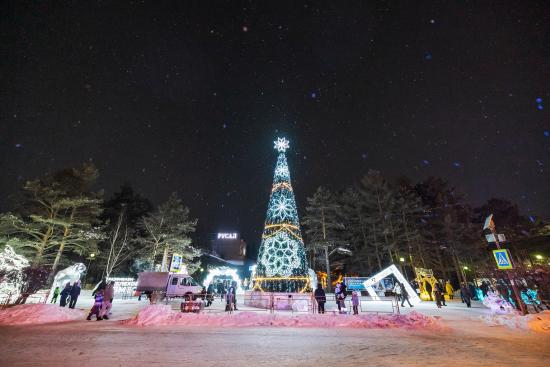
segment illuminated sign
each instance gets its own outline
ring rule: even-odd
[[[237,233],[218,233],[217,235],[217,239],[237,239]]]
[[[182,270],[183,264],[183,260],[182,255],[175,253],[172,256],[169,272],[174,273],[178,273]]]

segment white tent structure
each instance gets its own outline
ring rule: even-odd
[[[395,265],[390,265],[390,266],[363,282],[365,288],[369,294],[373,299],[378,300],[379,298],[375,291],[373,287],[375,285],[383,279],[393,274],[399,282],[403,284],[407,293],[409,300],[412,305],[415,305],[421,302],[421,300],[405,278]]]

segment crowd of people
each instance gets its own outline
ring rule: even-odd
[[[344,282],[340,282],[336,284],[335,293],[335,300],[339,313],[348,313],[345,305],[345,301],[347,297],[347,287]],[[318,283],[316,288],[314,292],[314,297],[316,301],[317,305],[318,313],[323,314],[325,313],[325,306],[327,299],[326,294],[323,288],[321,283]],[[359,313],[359,305],[360,293],[356,290],[351,291],[351,299],[352,311],[355,316]]]
[[[91,294],[94,298],[94,303],[86,319],[91,321],[91,317],[95,315],[96,320],[108,320],[111,313],[112,304],[114,296],[114,281],[102,281]],[[58,299],[60,307],[67,307],[74,309],[81,291],[81,281],[78,280],[72,284],[68,281],[61,291],[60,286],[54,289],[51,301],[51,303],[56,304]]]
[[[206,303],[205,306],[208,307],[211,305],[215,297],[219,297],[223,302],[224,298],[226,302],[226,311],[230,312],[237,309],[237,281],[227,281],[217,280],[219,281],[209,283],[208,288],[203,287],[202,293]]]
[[[430,284],[427,290],[431,301],[435,301],[437,307],[447,306],[445,295],[452,301],[454,298],[455,290],[450,281],[447,281],[443,286],[443,282],[435,281],[433,288]],[[339,313],[348,313],[345,304],[348,294],[346,283],[342,282],[336,284],[334,295],[337,308]],[[414,307],[410,301],[410,297],[403,283],[396,281],[391,289],[401,307],[405,307],[405,302],[410,307]],[[465,303],[467,308],[471,308],[471,300],[478,299],[476,289],[472,290],[472,285],[461,283],[459,291],[462,303]],[[318,313],[325,314],[325,305],[327,301],[327,297],[322,285],[318,283],[313,295],[317,304]],[[352,314],[358,314],[361,294],[360,291],[354,290],[351,293]],[[486,283],[481,285],[482,292],[485,296],[490,288]],[[412,287],[416,286],[413,282]]]
[[[62,291],[59,286],[55,288],[52,296],[51,303],[56,304],[59,297],[59,304],[62,308],[68,305],[68,307],[74,309],[76,305],[79,296],[81,292],[81,284],[80,280],[78,280],[71,285],[71,282],[67,282]]]

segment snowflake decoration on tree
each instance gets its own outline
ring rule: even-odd
[[[272,221],[283,221],[286,219],[292,219],[295,211],[293,202],[287,197],[280,194],[275,196],[270,206],[270,217]]]
[[[275,170],[275,176],[277,176],[279,178],[287,180],[289,179],[289,171],[288,166],[284,165],[279,165],[281,166],[277,166]]]
[[[289,235],[288,233],[281,231],[275,235],[266,239],[265,238],[263,251],[259,260],[266,270],[266,275],[270,277],[277,276],[287,277],[292,275],[294,269],[300,266],[300,258],[298,254],[300,243]]]
[[[277,151],[281,152],[285,152],[288,148],[289,150],[289,142],[287,139],[283,138],[278,138],[277,141],[274,141],[274,147]]]

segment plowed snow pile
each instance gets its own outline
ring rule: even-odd
[[[267,326],[292,327],[321,327],[325,328],[332,327],[357,328],[404,328],[411,329],[442,328],[440,322],[434,318],[426,316],[416,312],[412,312],[406,315],[393,315],[389,314],[381,315],[370,314],[364,315],[334,315],[330,314],[320,315],[316,314],[290,315],[273,314],[258,312],[243,312],[232,314],[194,314],[172,311],[169,305],[152,305],[141,309],[136,316],[122,323],[129,325],[142,326],[165,325],[204,326],[231,326],[244,327]]]
[[[511,315],[499,315],[481,316],[482,319],[488,324],[492,326],[503,325],[512,329],[529,330],[537,332],[550,334],[550,311],[547,310],[537,314],[530,314],[525,316],[513,314]]]
[[[72,321],[85,319],[85,312],[80,310],[61,307],[57,305],[47,304],[25,304],[23,305],[14,306],[0,311],[0,325],[14,325],[37,324]]]

